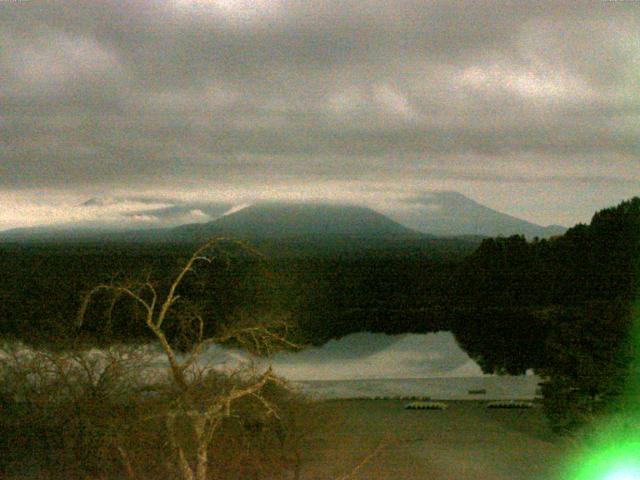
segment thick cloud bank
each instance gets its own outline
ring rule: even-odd
[[[640,11],[636,2],[537,2],[501,1],[435,2],[423,0],[296,1],[284,0],[64,0],[0,1],[0,159],[0,206],[11,213],[4,222],[7,228],[26,224],[22,209],[31,207],[35,198],[71,193],[76,203],[99,192],[175,196],[240,203],[249,197],[288,198],[300,196],[366,200],[374,207],[428,189],[457,190],[499,210],[542,224],[572,224],[587,217],[595,210],[638,192],[640,181],[637,168],[639,127]],[[10,204],[19,192],[25,201]]]

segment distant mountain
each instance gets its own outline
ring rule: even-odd
[[[233,211],[211,222],[179,226],[172,230],[179,236],[191,235],[196,236],[226,235],[247,238],[270,239],[287,239],[313,237],[336,237],[367,238],[375,239],[407,237],[418,238],[428,236],[410,229],[367,207],[351,205],[340,205],[317,203],[258,203]]]
[[[478,245],[483,237],[522,234],[529,238],[537,237],[544,238],[563,234],[566,228],[557,226],[543,227],[491,209],[455,192],[436,192],[405,199],[400,206],[382,214],[365,206],[312,203],[264,202],[249,204],[186,202],[146,197],[117,197],[93,198],[73,207],[75,216],[83,221],[61,225],[21,228],[0,232],[0,241],[105,241],[130,242],[179,241],[198,242],[216,236],[223,235],[251,239],[317,241],[330,238],[366,239],[380,243],[399,240],[456,237],[456,241]]]
[[[169,228],[115,228],[110,225],[96,225],[88,226],[80,224],[19,228],[0,232],[0,239],[13,241],[32,240],[64,240],[169,241],[199,241],[216,236],[228,236],[250,239],[275,240],[279,239],[348,238],[372,239],[415,238],[429,238],[430,236],[407,228],[370,208],[352,205],[340,205],[317,203],[285,203],[266,202],[250,205],[246,204],[228,208],[223,214],[219,211],[216,219],[205,223],[191,223]],[[97,206],[103,204],[91,199],[82,206]]]
[[[434,192],[423,195],[406,199],[403,207],[390,213],[391,217],[410,228],[430,234],[442,236],[487,236],[491,237],[521,234],[530,239],[535,237],[546,238],[563,234],[567,229],[559,225],[541,226],[497,211],[487,207],[457,192]]]
[[[119,230],[89,229],[70,226],[59,228],[31,228],[0,232],[0,242],[32,243],[99,243],[122,244],[199,244],[216,237],[232,237],[246,240],[269,257],[355,255],[376,252],[381,255],[390,254],[419,254],[445,259],[460,258],[474,251],[480,243],[480,238],[440,238],[410,229],[369,208],[360,206],[319,203],[278,203],[268,202],[251,205],[238,205],[229,209],[215,220],[205,223],[194,223],[168,228],[124,229]]]

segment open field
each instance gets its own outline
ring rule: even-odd
[[[404,410],[405,400],[334,400],[325,402],[326,412],[337,412],[335,417],[330,413],[324,427],[308,440],[304,450],[302,478],[306,480],[337,479],[351,470],[371,453],[375,452],[353,477],[359,479],[393,480],[408,479],[449,480],[489,480],[552,479],[552,468],[560,461],[565,447],[547,428],[540,408],[524,410],[498,409],[487,409],[484,401],[449,401],[444,411]],[[375,451],[382,442],[383,448]]]

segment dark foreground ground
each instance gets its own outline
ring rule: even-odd
[[[411,479],[440,480],[487,480],[554,479],[553,470],[562,458],[565,447],[547,428],[541,409],[537,407],[526,410],[500,409],[487,409],[485,402],[467,401],[449,401],[446,411],[404,410],[405,400],[337,400],[326,402],[329,414],[325,425],[309,439],[304,451],[302,476],[303,480],[338,479],[342,478],[394,480]],[[368,457],[367,461],[350,477],[344,476]]]
[[[447,410],[405,410],[403,400],[327,400],[310,408],[308,420],[315,425],[310,434],[301,441],[300,480],[543,480],[561,480],[553,473],[568,451],[567,443],[556,437],[547,429],[542,411],[538,406],[525,410],[503,409],[487,409],[484,401],[446,401]],[[40,470],[37,465],[27,462],[9,469],[4,473],[6,480],[59,480]],[[283,480],[295,478],[291,471]]]

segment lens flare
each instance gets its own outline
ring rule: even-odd
[[[617,414],[603,418],[596,426],[595,433],[588,446],[584,447],[578,456],[573,458],[568,469],[558,480],[640,480],[640,359],[638,355],[640,348],[640,296],[633,308],[633,321],[631,334],[633,341],[634,356],[630,366],[629,374],[624,393],[619,401]]]
[[[636,469],[630,469],[622,468],[624,469],[616,470],[605,476],[603,480],[640,480],[640,470]]]
[[[609,440],[617,446],[609,447],[600,445],[593,451],[589,453],[585,452],[581,459],[576,464],[571,474],[567,476],[567,480],[640,480],[640,441],[630,441],[624,438],[612,438]]]

